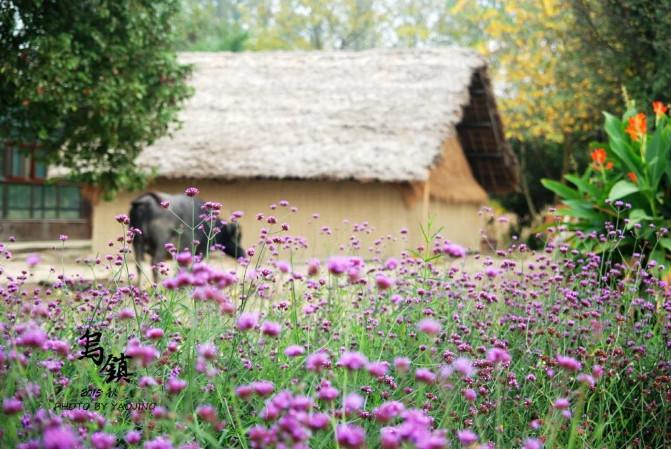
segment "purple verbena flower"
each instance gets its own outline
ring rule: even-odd
[[[568,370],[573,371],[578,371],[582,368],[582,364],[574,358],[566,356],[558,355],[556,359],[559,366]]]
[[[190,197],[194,197],[200,193],[199,189],[195,187],[189,187],[187,188],[186,188],[184,193],[188,196]]]
[[[457,436],[459,441],[462,445],[467,447],[470,446],[478,441],[478,436],[472,431],[468,429],[457,431]]]
[[[302,346],[294,345],[290,345],[285,349],[284,353],[289,357],[294,357],[305,354],[305,350]]]
[[[71,449],[79,447],[79,440],[73,432],[70,427],[64,426],[58,426],[54,427],[50,427],[45,430],[43,436],[43,441],[44,449]]]
[[[261,330],[264,335],[272,337],[278,337],[281,332],[281,325],[278,323],[270,321],[264,321],[261,326]]]
[[[163,436],[160,436],[144,443],[144,449],[174,449],[172,442],[168,438]]]
[[[508,364],[511,360],[511,356],[506,350],[496,347],[490,349],[487,353],[487,360],[494,364]]]
[[[425,318],[420,321],[417,325],[418,330],[429,335],[436,335],[440,332],[442,328],[441,324],[437,320],[430,318]]]
[[[116,441],[116,437],[110,434],[102,432],[96,432],[91,435],[91,443],[95,449],[114,449]]]
[[[336,429],[336,439],[339,445],[348,449],[357,449],[363,446],[365,442],[365,432],[362,427],[352,424],[339,424]]]
[[[259,314],[254,312],[243,312],[239,317],[237,321],[237,325],[238,329],[244,331],[252,329],[258,325]]]
[[[16,398],[12,397],[11,398],[7,398],[3,400],[3,412],[8,415],[17,414],[23,410],[23,406],[22,401]]]
[[[350,370],[358,370],[363,368],[367,365],[368,361],[365,355],[359,352],[344,352],[338,362],[339,365],[344,367]]]
[[[326,367],[330,366],[331,362],[330,358],[327,353],[321,351],[312,354],[307,357],[306,362],[306,369],[309,371],[320,372]]]
[[[415,372],[415,379],[420,382],[431,384],[435,382],[436,378],[436,374],[430,370],[425,368],[418,368]]]

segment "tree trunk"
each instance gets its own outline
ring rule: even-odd
[[[568,134],[564,134],[562,149],[562,164],[560,176],[559,180],[566,185],[565,175],[568,174],[571,168],[571,161],[573,153],[573,144]],[[559,197],[556,193],[554,196],[554,203],[557,204],[561,201]]]
[[[564,176],[569,173],[570,169],[571,161],[573,150],[573,143],[569,135],[565,134],[563,143],[562,148],[563,156],[562,161],[562,165],[561,176],[560,178],[561,182],[565,182]]]
[[[521,182],[521,186],[523,194],[525,198],[530,216],[530,222],[533,223],[538,213],[533,202],[529,188],[528,183],[526,172],[527,163],[526,150],[526,145],[523,143],[521,143],[520,154]]]

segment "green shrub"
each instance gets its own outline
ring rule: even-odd
[[[547,179],[542,181],[545,187],[556,193],[566,207],[558,209],[559,214],[570,218],[567,225],[569,230],[576,231],[568,239],[577,246],[598,253],[610,252],[619,259],[625,259],[635,252],[641,252],[650,260],[662,263],[671,249],[671,238],[666,237],[671,218],[669,203],[671,180],[671,122],[667,114],[667,107],[660,102],[654,102],[653,107],[655,112],[654,125],[648,123],[648,117],[631,105],[621,120],[605,112],[604,129],[609,141],[605,143],[591,143],[590,148],[592,161],[582,174],[569,174],[564,177],[570,185]],[[600,239],[586,238],[595,234],[599,235]]]

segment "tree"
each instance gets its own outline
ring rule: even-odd
[[[231,51],[236,52],[243,51],[248,40],[249,34],[243,27],[241,21],[241,6],[234,0],[216,0],[212,1],[194,0],[183,0],[182,9],[175,21],[177,30],[176,49],[180,51]]]
[[[340,0],[329,2],[318,0],[289,0],[278,2],[272,2],[265,0],[249,0],[243,9],[243,18],[246,28],[250,30],[250,50],[310,50],[317,49],[357,50],[381,46],[381,28],[386,22],[382,8],[373,0]]]
[[[650,112],[652,102],[658,100],[668,103],[671,99],[671,3],[667,1],[651,0],[572,0],[573,12],[576,19],[576,37],[582,42],[581,55],[592,55],[585,62],[589,70],[596,71],[605,69],[612,73],[616,86],[625,86],[632,99],[636,101],[639,107]]]
[[[121,188],[140,187],[145,179],[133,164],[142,148],[168,132],[181,104],[191,92],[185,81],[191,69],[179,63],[173,50],[173,20],[179,9],[179,0],[92,0],[70,1],[48,0],[0,0],[0,138],[6,145],[38,150],[48,164],[66,167],[73,179],[102,187],[105,192],[112,193]]]
[[[520,160],[525,166],[522,176],[521,193],[503,198],[504,202],[522,211],[521,204],[527,204],[526,223],[532,221],[536,213],[549,201],[540,184],[540,179],[551,174],[547,167],[560,167],[556,175],[560,177],[585,158],[575,149],[586,148],[588,142],[598,134],[603,110],[619,111],[621,107],[620,90],[614,75],[605,67],[593,68],[594,55],[580,51],[583,47],[580,37],[575,35],[576,20],[572,10],[557,0],[512,0],[504,2],[493,0],[485,0],[476,2],[458,1],[449,14],[443,17],[438,25],[439,29],[454,40],[475,48],[489,59],[497,82],[498,103],[501,110],[507,136],[512,142]]]

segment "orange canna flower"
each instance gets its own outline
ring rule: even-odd
[[[613,162],[609,161],[610,162],[607,162],[605,167],[607,171],[608,170],[611,170],[613,167]]]
[[[607,155],[606,151],[602,148],[598,148],[594,150],[593,150],[591,154],[592,161],[599,165],[601,165],[605,162]]]
[[[630,180],[632,183],[636,183],[637,181],[637,176],[636,174],[632,172],[628,172],[627,175]]]
[[[639,113],[629,119],[628,124],[626,131],[630,136],[632,140],[637,141],[646,134],[647,130],[647,119],[645,113]]]
[[[667,112],[668,108],[663,102],[659,101],[654,101],[652,104],[654,112],[655,112],[656,116],[660,116],[665,114]]]

